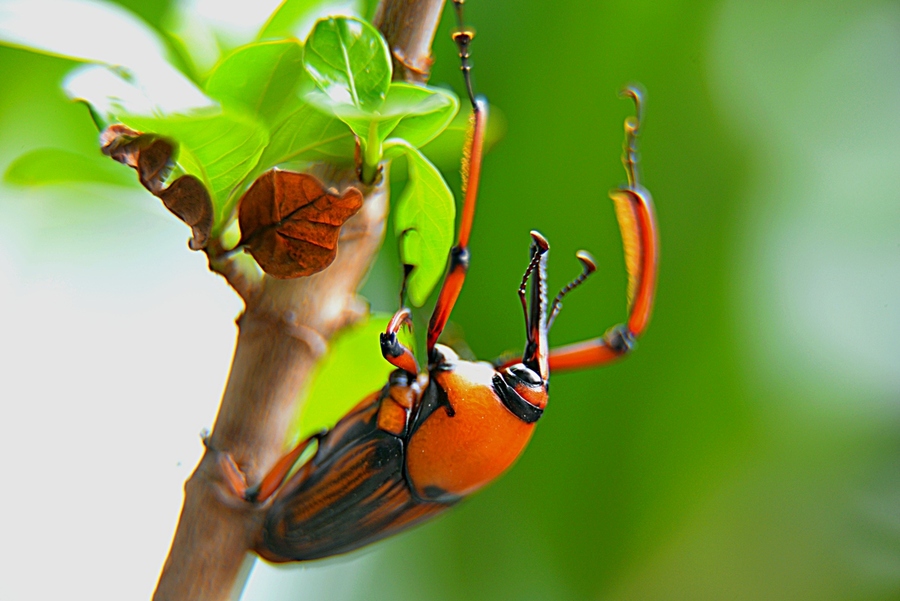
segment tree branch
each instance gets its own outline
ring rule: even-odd
[[[221,275],[242,299],[246,305],[250,305],[261,287],[263,274],[252,258],[246,255],[226,256],[231,253],[222,253],[221,248],[206,248],[210,270]]]
[[[327,342],[341,328],[358,319],[367,309],[356,293],[374,260],[383,238],[387,198],[386,187],[365,188],[352,175],[321,166],[315,175],[340,191],[350,184],[362,189],[366,199],[362,210],[343,226],[334,263],[319,274],[293,280],[278,280],[267,276],[249,283],[231,260],[211,265],[244,297],[246,309],[238,321],[238,339],[229,378],[206,452],[185,486],[185,501],[173,541],[154,596],[154,601],[222,601],[235,598],[244,585],[238,582],[245,560],[261,534],[264,510],[236,498],[221,469],[225,452],[233,458],[251,484],[258,482],[284,452],[284,439],[300,393],[316,363],[327,348]],[[395,79],[424,82],[431,63],[430,48],[444,0],[382,0],[374,23],[381,28],[400,67],[395,70]]]
[[[383,0],[379,5],[372,23],[381,30],[387,41],[394,59],[394,79],[418,83],[427,83],[433,61],[431,54],[431,48],[435,33],[444,5],[444,0]]]

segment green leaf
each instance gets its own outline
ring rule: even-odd
[[[324,428],[330,428],[351,409],[368,395],[378,390],[383,386],[394,367],[383,358],[380,351],[379,334],[384,332],[390,317],[382,314],[370,316],[366,322],[355,325],[340,332],[329,344],[329,351],[318,363],[300,412],[296,415],[290,430],[290,438],[297,442],[302,438]],[[413,341],[406,331],[400,331],[401,342],[411,347]]]
[[[226,110],[231,109],[246,111],[272,124],[289,101],[297,97],[297,88],[307,76],[302,64],[303,47],[293,39],[284,41],[256,43],[238,49],[216,66],[206,85],[206,93],[222,103]]]
[[[119,114],[147,115],[168,112],[160,109],[158,104],[151,100],[143,89],[128,73],[101,65],[90,64],[81,66],[71,71],[64,80],[63,87],[68,97],[89,106],[92,114],[99,115],[103,121],[109,123],[119,121]]]
[[[371,112],[348,105],[333,102],[326,94],[314,92],[306,95],[306,100],[321,110],[333,113],[351,128],[361,141],[364,163],[363,174],[374,174],[376,166],[383,158],[383,143],[390,136],[402,138],[414,146],[419,146],[434,138],[452,119],[458,108],[458,101],[452,93],[433,88],[402,83],[398,84],[392,83],[389,88],[385,102],[379,110]],[[403,153],[402,149],[395,148],[396,153]]]
[[[179,51],[187,60],[202,79],[221,57],[242,46],[257,41],[258,32],[271,17],[271,11],[274,6],[273,2],[228,2],[185,0],[170,2],[165,27],[172,39],[177,40]]]
[[[257,164],[270,139],[267,132],[259,123],[232,115],[221,114],[209,116],[190,116],[178,115],[167,118],[130,117],[123,120],[127,125],[143,132],[152,133],[174,140],[178,146],[177,164],[185,173],[195,175],[207,186],[214,208],[214,232],[224,225],[233,210],[238,198],[238,187]]]
[[[15,46],[41,53],[89,62],[123,65],[129,68],[158,64],[165,65],[165,46],[153,30],[131,12],[114,4],[79,0],[45,0],[38,2],[31,0],[4,0],[0,5],[0,43]]]
[[[459,109],[459,101],[453,93],[442,89],[401,83],[393,83],[390,88],[382,112],[388,114],[402,114],[402,119],[388,136],[403,139],[418,148],[428,143],[441,133],[451,122]]]
[[[402,83],[391,83],[384,104],[379,110],[370,113],[344,105],[332,105],[332,109],[339,118],[350,126],[356,135],[365,140],[369,133],[370,123],[377,123],[377,136],[380,143],[389,137],[402,138],[417,148],[436,137],[450,122],[458,109],[458,101],[453,94],[440,89]]]
[[[138,113],[182,111],[211,104],[195,85],[166,60],[166,45],[153,30],[127,10],[111,4],[78,0],[45,0],[41,2],[30,0],[6,0],[0,3],[0,43],[54,56],[59,56],[93,64],[84,67],[67,80],[66,87],[72,97],[85,99],[103,110],[104,104],[112,104],[111,97],[117,96],[140,100],[147,107],[132,111]]]
[[[67,75],[62,86],[71,99],[86,102],[108,122],[118,121],[120,115],[165,115],[213,108],[215,104],[187,79],[175,71],[159,76],[143,77],[119,67],[89,64],[77,68]]]
[[[315,22],[321,18],[332,16],[359,16],[362,11],[362,3],[358,0],[284,0],[274,12],[258,34],[258,40],[281,39],[292,37],[302,40],[307,38]]]
[[[458,110],[459,103],[454,94],[438,89],[400,83],[391,84],[382,113],[400,115],[400,119],[390,132],[379,132],[383,137],[379,142],[390,136],[403,139],[415,147],[420,147],[438,135],[450,122]]]
[[[292,113],[278,126],[272,131],[269,143],[261,157],[256,172],[261,173],[276,165],[290,161],[308,161],[325,160],[338,163],[352,164],[355,153],[355,147],[353,134],[344,123],[332,115],[325,114],[310,105],[304,104]]]
[[[419,150],[402,140],[390,139],[385,146],[404,148],[408,162],[408,182],[397,202],[394,212],[394,233],[399,237],[401,261],[405,264],[414,266],[408,281],[409,301],[415,306],[422,306],[442,276],[452,242],[455,214],[455,206],[452,193],[440,173]]]
[[[193,11],[188,10],[184,2],[178,2],[168,13],[165,18],[165,33],[173,50],[195,81],[202,82],[221,59],[223,51],[210,24]]]
[[[379,111],[370,112],[358,109],[351,105],[336,103],[323,93],[315,91],[304,96],[306,101],[323,113],[336,116],[343,122],[358,136],[364,141],[368,137],[370,125],[374,123],[377,124],[379,132],[384,133],[379,138],[383,141],[397,124],[402,117],[401,115],[384,115]]]
[[[91,103],[83,99],[74,99],[75,104],[80,104],[85,107],[98,133],[104,131],[110,124],[103,115],[101,115]]]
[[[13,184],[28,186],[80,182],[92,182],[126,186],[139,186],[138,181],[133,172],[99,154],[91,156],[57,148],[39,148],[26,153],[15,159],[8,168],[4,176],[6,181]]]
[[[349,105],[367,112],[373,112],[381,108],[389,88],[392,71],[391,60],[387,44],[378,30],[366,22],[354,18],[338,17],[320,20],[316,24],[306,43],[304,55],[304,64],[318,87],[330,97],[335,103]]]

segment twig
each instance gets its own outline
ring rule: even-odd
[[[261,288],[263,275],[261,271],[252,259],[244,255],[242,250],[224,251],[217,240],[213,240],[205,250],[207,255],[210,270],[222,276],[248,306],[254,302],[255,296]]]

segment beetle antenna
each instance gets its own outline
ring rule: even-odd
[[[582,264],[582,273],[563,288],[557,295],[552,304],[547,326],[548,331],[551,329],[555,319],[561,310],[562,306],[562,300],[566,295],[579,286],[592,274],[596,271],[596,263],[591,255],[586,251],[580,251],[576,253],[576,257]]]
[[[526,301],[527,284],[536,267],[537,267],[542,255],[549,247],[545,239],[536,232],[532,231],[532,235],[534,241],[531,247],[531,259],[523,275],[518,292],[523,310],[526,330],[526,335],[530,336],[531,327],[527,299]],[[542,250],[535,252],[535,247],[541,243],[538,240],[542,241],[544,245]],[[539,239],[534,236],[536,235],[541,237]]]
[[[625,136],[625,141],[623,145],[623,152],[622,161],[626,171],[629,189],[634,189],[639,185],[638,168],[637,138],[643,121],[643,113],[644,95],[638,85],[632,84],[623,89],[620,93],[620,97],[633,99],[635,107],[635,115],[627,117],[624,122]]]

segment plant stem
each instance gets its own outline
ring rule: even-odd
[[[154,601],[227,601],[243,587],[238,576],[246,577],[245,560],[260,538],[265,510],[236,498],[223,476],[220,462],[225,452],[231,456],[251,483],[258,482],[283,453],[287,428],[301,391],[332,335],[361,316],[366,307],[355,294],[375,258],[383,237],[387,195],[385,187],[367,187],[350,180],[354,176],[322,166],[315,175],[339,190],[351,184],[361,188],[366,198],[363,209],[343,226],[334,264],[316,275],[292,280],[277,280],[267,276],[253,283],[253,291],[241,291],[247,308],[238,320],[238,336],[231,371],[206,452],[185,486],[185,500],[173,542],[154,595]],[[424,82],[430,62],[430,44],[445,0],[381,0],[374,22],[384,33],[399,68],[395,70],[395,79]]]
[[[378,136],[378,122],[373,119],[369,126],[368,134],[364,144],[365,149],[364,154],[362,174],[362,181],[370,184],[374,181],[377,174],[378,166],[382,157],[382,146],[379,141]]]

